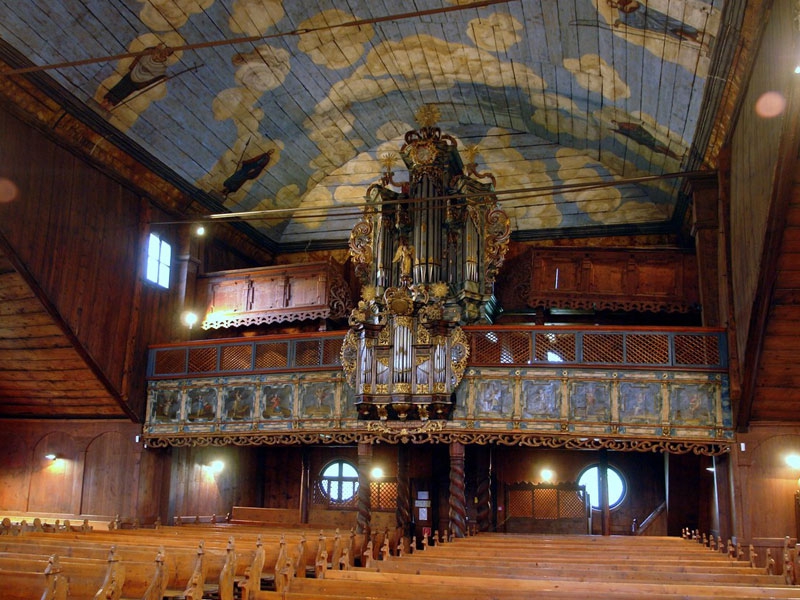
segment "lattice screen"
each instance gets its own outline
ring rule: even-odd
[[[499,365],[516,364],[530,364],[532,359],[531,342],[531,335],[526,332],[502,331],[491,331],[472,335],[472,354],[471,363],[476,364],[495,364]]]
[[[327,365],[340,365],[341,363],[340,356],[343,339],[336,339],[326,338],[322,340],[322,364]]]
[[[320,342],[317,340],[312,340],[308,341],[297,341],[295,348],[295,363],[298,367],[309,366],[316,366],[320,364]]]
[[[588,333],[583,336],[583,361],[593,363],[621,363],[624,359],[624,336],[620,334],[605,333],[597,334]]]
[[[676,334],[674,338],[675,363],[679,365],[714,365],[720,363],[720,350],[717,336],[682,335]]]
[[[630,363],[641,364],[667,364],[669,361],[669,339],[667,335],[663,334],[629,334],[626,339],[626,361]]]
[[[584,496],[578,491],[546,486],[531,486],[525,489],[507,489],[507,504],[506,509],[508,518],[520,517],[549,520],[563,518],[582,518],[586,516]]]
[[[397,482],[383,481],[381,482],[370,482],[370,488],[371,508],[375,510],[394,510],[397,505]]]
[[[537,361],[548,361],[552,360],[552,354],[556,355],[560,361],[567,362],[576,362],[576,337],[574,333],[536,333],[535,338],[535,357]]]
[[[220,371],[228,371],[247,370],[251,368],[252,358],[252,345],[242,345],[224,346],[221,348]]]
[[[155,374],[163,375],[184,372],[186,356],[184,349],[179,349],[171,350],[167,349],[165,350],[158,350],[156,354],[154,369]]]
[[[217,347],[199,347],[199,348],[189,348],[188,373],[198,373],[215,371],[217,368]]]
[[[270,343],[261,343],[256,345],[255,369],[261,369],[288,367],[288,353],[289,345],[285,342],[272,342]]]
[[[397,485],[396,481],[382,481],[378,482],[370,482],[370,506],[371,510],[381,510],[392,511],[396,509],[397,503]],[[319,507],[326,507],[332,509],[348,509],[357,507],[357,493],[358,485],[354,484],[353,497],[341,502],[336,502],[331,500],[322,488],[321,481],[314,482],[312,493],[312,504]]]

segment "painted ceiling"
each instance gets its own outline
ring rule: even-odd
[[[424,104],[436,105],[441,129],[458,139],[462,155],[473,145],[479,171],[494,173],[498,195],[518,238],[614,232],[661,231],[681,220],[683,178],[659,176],[701,169],[708,139],[698,134],[708,109],[707,86],[721,48],[722,0],[501,0],[420,0],[404,4],[370,0],[70,0],[0,0],[0,37],[95,114],[122,133],[221,212],[265,211],[249,222],[273,242],[287,247],[326,243],[345,244],[367,187],[381,178],[383,155],[400,150],[405,132],[416,127],[415,115]],[[168,49],[159,57],[152,50],[161,43]],[[395,166],[395,180],[403,180],[403,171]]]

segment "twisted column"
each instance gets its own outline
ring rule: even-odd
[[[358,443],[358,472],[359,482],[357,498],[357,513],[356,534],[363,534],[368,538],[370,530],[371,512],[370,485],[369,475],[372,459],[372,448],[371,444],[365,443]]]
[[[449,499],[449,513],[450,529],[454,537],[464,537],[466,533],[466,507],[465,490],[464,447],[462,443],[454,442],[449,446],[450,456]]]
[[[409,461],[409,454],[408,447],[403,443],[398,446],[397,471],[397,480],[396,525],[397,529],[401,531],[403,536],[408,535],[408,531],[411,520],[410,491],[410,486],[408,473]]]
[[[480,531],[489,531],[491,528],[491,513],[492,509],[491,486],[491,458],[489,454],[491,448],[483,448],[480,460],[478,467],[476,497],[477,495],[477,523]]]

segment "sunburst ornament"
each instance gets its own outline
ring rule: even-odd
[[[420,107],[415,115],[416,122],[422,127],[425,128],[433,127],[438,121],[441,115],[440,109],[435,104],[425,104]]]
[[[391,171],[393,167],[399,160],[399,156],[394,152],[388,152],[380,155],[380,161],[386,171]]]
[[[472,164],[476,162],[476,157],[480,150],[479,145],[470,145],[465,148],[464,153],[466,160],[466,164]]]
[[[362,287],[362,300],[369,302],[377,297],[377,291],[376,286],[372,285],[366,285]]]
[[[433,297],[438,298],[445,298],[449,291],[449,287],[446,283],[442,282],[436,282],[430,285],[430,292]]]

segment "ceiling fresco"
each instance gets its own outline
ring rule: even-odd
[[[380,178],[387,153],[399,151],[405,131],[418,127],[414,116],[424,104],[436,105],[441,129],[457,138],[463,157],[469,149],[481,171],[494,173],[498,197],[517,236],[643,230],[673,223],[683,181],[678,177],[652,177],[700,169],[705,149],[696,138],[722,18],[721,0],[539,0],[421,0],[404,4],[367,0],[296,1],[288,0],[25,0],[0,0],[0,37],[82,103],[226,212],[264,211],[250,222],[278,245],[345,243],[368,186]],[[406,175],[395,165],[395,181]]]

